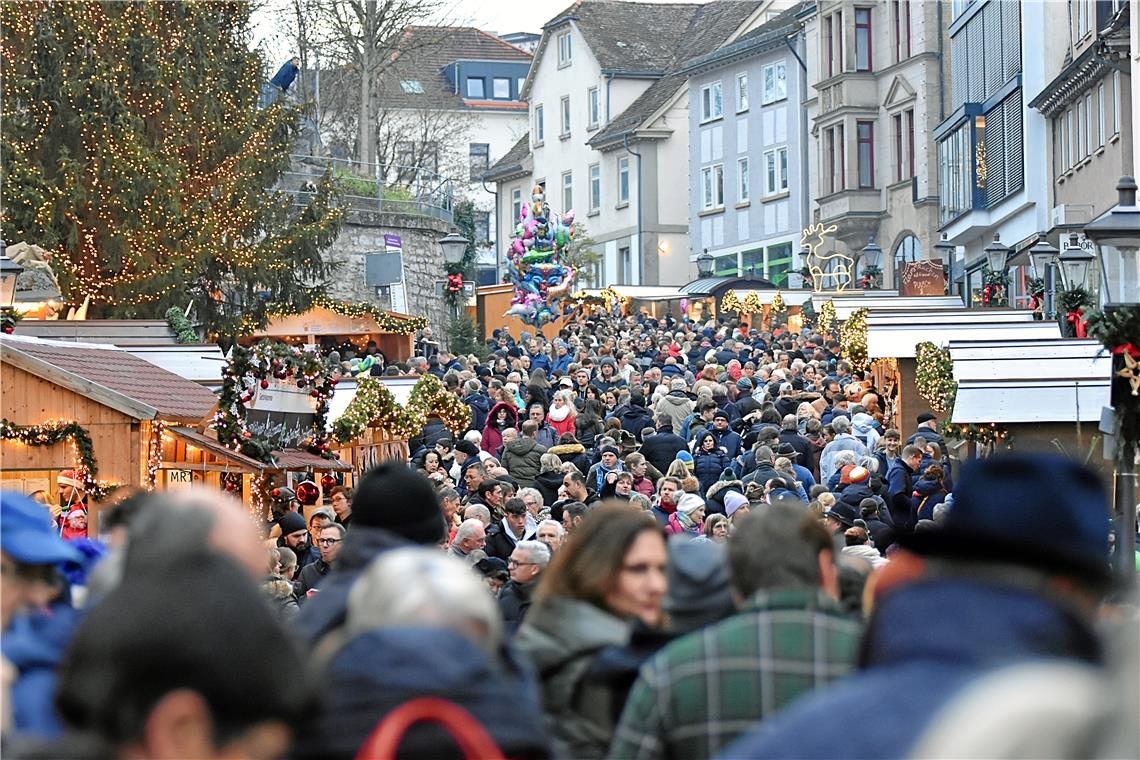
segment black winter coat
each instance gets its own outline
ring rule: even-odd
[[[508,635],[513,635],[523,620],[532,603],[532,597],[536,582],[521,584],[510,581],[502,587],[498,601]]]
[[[640,453],[646,458],[649,463],[662,472],[666,471],[679,452],[687,449],[687,444],[684,438],[667,430],[661,430],[645,439],[640,449]]]
[[[723,471],[731,465],[731,459],[718,449],[708,452],[698,449],[694,456],[694,463],[693,474],[698,480],[700,484],[700,492],[703,497],[711,486],[718,481]]]
[[[553,472],[542,472],[535,478],[534,487],[539,490],[543,497],[544,504],[548,507],[554,504],[558,499],[558,490],[561,486],[564,480],[564,474],[558,470]]]
[[[462,401],[470,407],[472,412],[472,418],[467,430],[476,430],[481,432],[486,423],[486,419],[490,409],[490,402],[488,397],[481,393],[474,393],[463,397]]]

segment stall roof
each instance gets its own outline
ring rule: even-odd
[[[226,359],[220,348],[213,344],[181,344],[177,345],[126,346],[122,347],[130,354],[176,374],[186,379],[203,385],[220,387],[222,382],[222,372]]]
[[[166,320],[46,320],[24,319],[19,326],[20,335],[59,341],[82,342],[92,344],[110,344],[119,346],[134,345],[177,345],[173,332]]]
[[[818,312],[828,300],[832,300],[836,308],[836,316],[839,321],[844,321],[855,311],[861,308],[866,308],[872,313],[882,311],[906,311],[963,309],[963,302],[956,296],[904,296],[886,294],[882,291],[871,291],[876,294],[861,297],[845,296],[838,297],[834,294],[822,293],[812,293],[813,308]]]
[[[172,427],[168,429],[174,434],[217,455],[230,460],[250,471],[277,470],[302,471],[311,470],[351,472],[351,465],[339,460],[324,458],[299,449],[290,449],[272,452],[274,463],[268,464],[229,449],[212,436],[184,427]]]
[[[949,346],[953,360],[988,359],[998,352],[1011,357],[1044,359],[1093,357],[1102,352],[1102,344],[1098,341],[1090,339],[1064,339],[1057,340],[977,340],[965,341],[953,340]]]
[[[868,357],[872,359],[883,358],[914,358],[917,343],[928,341],[940,346],[947,346],[951,341],[976,340],[1060,339],[1061,335],[1058,323],[1030,321],[1006,323],[949,322],[938,324],[900,324],[878,325],[868,324],[867,341]]]
[[[959,383],[952,419],[952,423],[996,423],[1095,422],[1099,421],[1103,407],[1109,405],[1110,387],[1109,377],[1095,380],[1044,380],[964,381]]]
[[[988,310],[959,308],[959,309],[888,311],[873,310],[868,315],[868,325],[929,324],[984,324],[1034,322],[1034,312],[1027,310]]]
[[[769,305],[773,302],[775,295],[779,292],[782,296],[786,305],[793,306],[801,306],[811,299],[811,292],[800,290],[779,291],[765,290],[736,290],[737,297],[742,300],[750,293],[756,293],[760,303],[765,305]]]
[[[216,397],[208,389],[113,346],[91,344],[47,341],[32,337],[5,335],[0,338],[0,352],[5,362],[80,394],[137,419],[171,418],[197,421],[206,416],[216,404]]]

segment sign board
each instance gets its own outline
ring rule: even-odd
[[[247,405],[246,422],[250,430],[267,437],[275,449],[281,449],[300,446],[303,440],[310,436],[316,410],[316,401],[310,394],[310,388],[298,388],[295,381],[271,380],[268,388],[255,387],[253,400]]]
[[[391,309],[400,313],[407,313],[406,292],[404,281],[402,253],[402,240],[400,236],[392,234],[384,234],[385,252],[389,254],[397,254],[400,259],[400,267],[399,278],[386,284],[391,284]]]
[[[201,482],[201,474],[191,470],[175,469],[165,469],[166,487],[170,490],[185,489]]]
[[[946,284],[944,269],[941,261],[929,260],[904,263],[901,275],[900,296],[940,296],[945,294]]]
[[[463,295],[464,299],[469,300],[475,298],[476,292],[476,283],[473,281],[468,281],[464,281]],[[447,285],[446,281],[442,280],[438,280],[434,282],[435,294],[438,297],[444,297]]]

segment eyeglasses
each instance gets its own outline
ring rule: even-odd
[[[342,539],[321,538],[316,541],[319,546],[326,546],[326,547],[335,545],[337,543],[341,542]]]
[[[526,565],[534,565],[537,563],[531,562],[522,562],[512,559],[508,559],[508,567],[514,567]]]

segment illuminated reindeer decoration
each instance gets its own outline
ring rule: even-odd
[[[813,223],[803,230],[801,245],[807,252],[805,263],[810,272],[813,283],[813,290],[821,292],[824,279],[834,279],[836,291],[842,291],[853,282],[854,259],[836,251],[824,254],[823,249],[826,236],[834,233],[838,228],[834,224],[827,226],[821,223]]]

